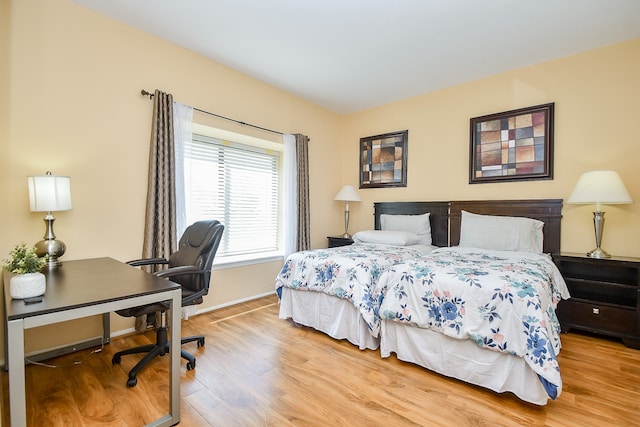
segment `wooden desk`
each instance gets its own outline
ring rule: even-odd
[[[9,390],[11,426],[26,426],[24,330],[49,324],[106,313],[117,310],[163,301],[171,301],[169,321],[171,346],[170,379],[170,403],[169,414],[150,424],[150,426],[172,426],[180,421],[180,390],[181,289],[179,285],[165,279],[159,278],[110,258],[98,258],[64,262],[60,267],[46,272],[47,280],[46,291],[42,302],[28,305],[21,300],[12,300],[9,291],[10,272],[4,271],[5,314],[5,336],[8,343],[5,354],[9,370]],[[123,394],[127,391],[123,381]]]

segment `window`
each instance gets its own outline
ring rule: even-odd
[[[198,220],[214,218],[220,220],[225,226],[225,232],[218,251],[218,257],[240,256],[245,259],[252,255],[273,253],[278,250],[279,236],[279,197],[280,151],[199,134],[195,125],[192,141],[185,144],[184,151],[184,188],[186,224],[190,224]],[[261,141],[267,144],[274,144],[267,141]]]

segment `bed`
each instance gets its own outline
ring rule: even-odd
[[[379,346],[379,321],[378,312],[379,302],[371,296],[380,275],[390,266],[407,260],[421,258],[427,251],[422,244],[415,248],[411,245],[392,246],[370,243],[357,243],[349,246],[303,251],[289,255],[276,279],[276,288],[280,301],[279,318],[292,320],[297,324],[311,327],[337,339],[345,339],[362,349],[376,350]],[[429,248],[448,245],[448,216],[449,202],[400,202],[396,203],[376,203],[374,215],[374,230],[382,230],[382,221],[387,214],[399,219],[406,214],[416,218],[428,214],[429,233]]]
[[[485,334],[472,334],[473,340],[459,338],[469,336],[468,332],[462,331],[461,336],[443,334],[441,329],[402,318],[403,309],[415,317],[420,317],[420,304],[423,296],[405,286],[399,291],[403,275],[415,274],[415,266],[437,255],[434,262],[442,262],[448,247],[460,244],[462,220],[463,215],[526,217],[537,220],[545,240],[539,244],[545,254],[557,253],[560,249],[561,200],[515,200],[509,201],[386,202],[374,204],[374,229],[384,230],[384,216],[423,215],[428,212],[432,245],[437,248],[432,254],[410,253],[382,262],[376,260],[375,251],[365,246],[308,251],[290,256],[275,282],[280,300],[280,317],[321,331],[336,339],[346,339],[362,349],[379,349],[383,358],[395,353],[399,359],[417,364],[433,371],[499,392],[512,392],[525,401],[541,405],[560,394],[562,386],[555,357],[560,348],[559,329],[555,315],[555,305],[564,292],[558,291],[548,296],[544,302],[544,336],[549,344],[540,351],[551,357],[544,360],[537,373],[527,361],[534,364],[531,357],[527,360],[511,351],[512,341],[497,343],[501,331],[496,331],[490,338]],[[364,265],[377,262],[375,272],[359,280],[366,298],[350,300],[337,293],[325,292],[300,284],[310,277],[319,264],[321,272],[335,260],[338,266],[346,259],[358,258],[361,249],[373,256]],[[389,291],[394,295],[405,292],[413,296],[415,306],[399,307],[407,300],[389,298]],[[336,287],[342,291],[351,287],[342,282]],[[535,259],[523,262],[545,264],[544,260]],[[556,267],[547,263],[545,268],[549,271]],[[406,252],[393,247],[390,252]],[[504,256],[494,261],[504,262]],[[540,328],[539,322],[531,327]]]
[[[557,357],[561,347],[559,322],[555,314],[556,303],[569,295],[563,280],[548,254],[559,252],[561,200],[538,200],[540,201],[450,202],[450,247],[439,249],[421,259],[395,264],[380,276],[373,296],[380,299],[380,351],[383,358],[395,353],[398,359],[414,363],[433,371],[499,392],[512,392],[524,401],[540,405],[559,396],[562,386]],[[544,234],[544,244],[533,237],[532,227],[539,228]],[[501,242],[502,236],[520,235],[518,242],[512,246],[512,238]],[[501,216],[511,216],[507,223]]]

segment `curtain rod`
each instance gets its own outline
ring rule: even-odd
[[[255,125],[234,119],[213,113],[194,107],[190,107],[197,111],[206,114],[237,123],[241,125],[252,127],[258,129],[269,132],[277,134],[284,135],[283,132],[273,130]],[[141,93],[144,96],[148,96],[150,100],[153,98],[154,94],[142,88]]]

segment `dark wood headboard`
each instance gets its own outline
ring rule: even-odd
[[[380,222],[380,215],[384,214],[401,215],[416,215],[430,213],[429,217],[431,226],[432,244],[436,246],[444,247],[448,246],[449,232],[448,234],[449,216],[449,201],[435,201],[433,202],[378,202],[374,203],[375,230],[381,229]]]
[[[506,216],[525,217],[536,219],[544,222],[543,232],[544,236],[543,252],[553,254],[560,252],[560,230],[562,203],[562,199],[532,199],[528,200],[454,201],[450,202],[449,220],[450,246],[458,245],[460,237],[461,215],[462,210],[476,214]]]
[[[527,200],[492,200],[458,201],[410,202],[374,202],[375,229],[380,229],[380,214],[407,215],[417,215],[429,212],[430,216],[432,236],[432,244],[440,247],[458,245],[460,237],[461,215],[462,210],[478,214],[489,215],[525,217],[536,219],[544,222],[543,232],[544,236],[544,252],[554,254],[560,252],[560,230],[562,203],[562,199],[531,199]]]

